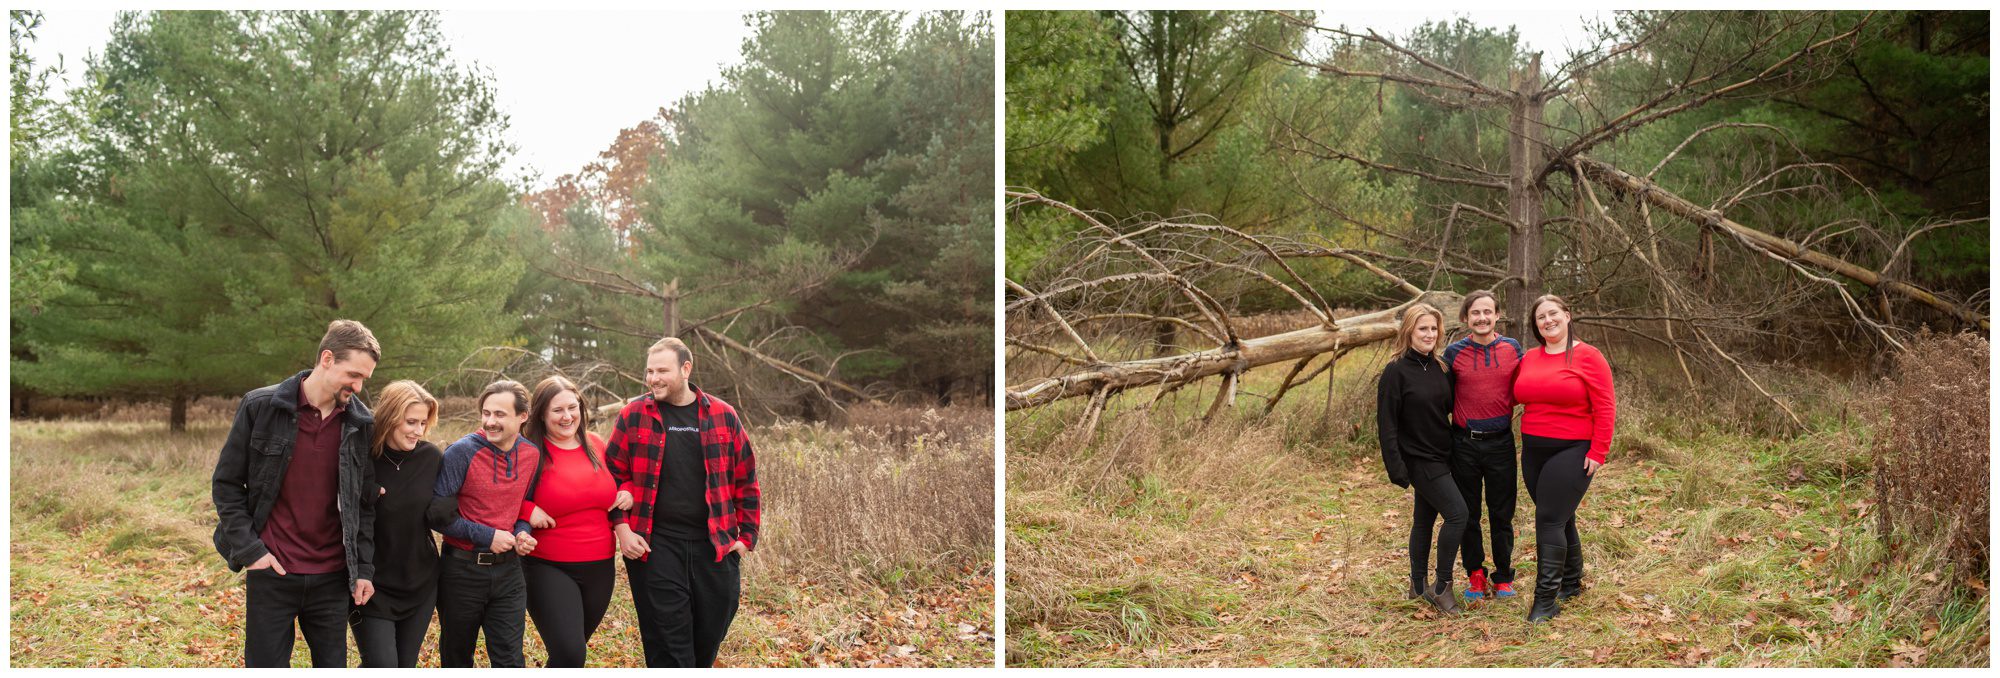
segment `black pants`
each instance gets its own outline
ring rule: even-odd
[[[294,644],[294,625],[304,637],[310,651],[312,666],[316,668],[346,668],[346,618],[351,599],[346,570],[323,574],[301,574],[279,575],[271,568],[246,571],[246,612],[245,661],[248,668],[289,667]]]
[[[707,541],[683,540],[654,535],[649,539],[652,550],[647,561],[625,560],[639,621],[647,666],[651,668],[693,667],[704,668],[712,666],[737,610],[740,596],[740,554],[730,554],[721,562],[714,561],[714,547]]]
[[[363,615],[358,609],[351,613],[350,620],[363,668],[415,668],[435,611],[435,595],[431,599],[421,604],[410,616],[397,620]]]
[[[440,579],[438,588],[439,648],[441,666],[447,668],[471,668],[480,631],[484,631],[489,665],[495,668],[525,668],[522,646],[525,629],[526,591],[519,557],[492,565],[481,565],[449,553],[458,549],[447,545],[445,557],[440,559]]]
[[[1468,573],[1484,567],[1485,554],[1480,527],[1482,495],[1490,522],[1490,534],[1495,567],[1490,573],[1490,580],[1497,583],[1512,583],[1516,577],[1511,560],[1514,538],[1513,522],[1516,506],[1516,478],[1517,468],[1512,431],[1502,432],[1475,441],[1465,429],[1453,428],[1452,473],[1469,513],[1461,544],[1462,562]]]
[[[579,668],[584,666],[587,644],[606,612],[615,582],[615,567],[612,559],[588,562],[560,562],[528,557],[523,559],[522,569],[526,585],[527,609],[548,652],[547,668]]]
[[[1584,463],[1590,443],[1586,440],[1562,440],[1523,434],[1522,439],[1522,469],[1527,490],[1535,505],[1536,539],[1539,553],[1546,553],[1545,549],[1559,547],[1572,554],[1580,550],[1580,538],[1575,523],[1575,512],[1588,488],[1592,477],[1584,473]]]
[[[1449,464],[1405,457],[1415,498],[1412,524],[1409,540],[1412,583],[1424,581],[1426,562],[1429,558],[1434,523],[1442,516],[1444,525],[1437,532],[1434,588],[1443,588],[1452,581],[1453,564],[1467,521],[1466,506],[1452,477]]]

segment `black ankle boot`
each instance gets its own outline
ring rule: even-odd
[[[1561,546],[1538,546],[1537,575],[1534,590],[1534,600],[1527,618],[1530,622],[1542,622],[1551,619],[1560,613],[1558,601],[1567,549]]]
[[[1558,595],[1558,600],[1566,600],[1581,594],[1581,580],[1583,573],[1583,561],[1581,545],[1577,544],[1566,549],[1561,585]]]

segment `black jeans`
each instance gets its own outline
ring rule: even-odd
[[[1412,583],[1424,581],[1426,563],[1430,554],[1433,524],[1442,516],[1443,525],[1436,535],[1435,581],[1431,583],[1433,590],[1445,588],[1452,580],[1452,567],[1467,520],[1467,509],[1452,478],[1449,464],[1405,457],[1414,495],[1414,509],[1409,541]]]
[[[350,621],[363,668],[415,668],[434,615],[435,596],[430,600],[422,604],[408,617],[397,620],[363,615],[358,609],[350,613]]]
[[[625,560],[640,626],[647,666],[651,668],[712,667],[737,610],[740,596],[740,554],[731,553],[721,562],[714,561],[714,548],[709,542],[675,539],[653,534],[650,539],[651,551],[647,561]]]
[[[312,666],[316,668],[346,668],[346,619],[351,599],[346,570],[323,574],[301,574],[279,575],[271,568],[246,571],[246,607],[245,664],[251,668],[289,667],[294,644],[294,625],[304,637],[310,651]]]
[[[1507,430],[1476,441],[1465,429],[1453,428],[1452,472],[1469,514],[1461,544],[1463,564],[1468,573],[1484,567],[1485,553],[1480,526],[1482,495],[1490,522],[1490,534],[1495,567],[1490,573],[1490,580],[1497,583],[1511,583],[1516,578],[1511,559],[1514,542],[1513,520],[1516,508],[1516,484],[1517,466],[1512,432]]]
[[[1590,442],[1586,440],[1562,440],[1523,434],[1522,439],[1522,469],[1528,493],[1536,505],[1535,516],[1538,553],[1545,553],[1547,548],[1562,548],[1567,553],[1575,554],[1580,548],[1580,537],[1575,524],[1575,513],[1590,484],[1591,476],[1586,475],[1583,468]]]
[[[474,652],[480,633],[484,630],[489,664],[495,668],[525,668],[522,648],[525,629],[526,591],[519,557],[513,557],[494,565],[480,565],[450,553],[459,549],[446,546],[447,554],[439,561],[440,575],[437,603],[440,633],[439,648],[441,666],[447,668],[473,668]]]
[[[606,612],[615,582],[615,566],[612,559],[587,562],[560,562],[528,557],[523,559],[522,569],[526,585],[528,611],[548,652],[547,668],[579,668],[584,666],[587,644]]]

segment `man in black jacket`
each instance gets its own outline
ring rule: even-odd
[[[364,605],[373,593],[373,498],[362,491],[376,485],[368,450],[373,420],[365,404],[355,398],[380,359],[380,347],[370,331],[356,321],[336,320],[329,325],[320,345],[315,366],[275,385],[255,389],[244,396],[212,477],[212,497],[219,519],[213,542],[232,571],[247,569],[245,660],[249,667],[287,667],[292,653],[295,623],[306,639],[313,667],[345,667],[348,600]]]

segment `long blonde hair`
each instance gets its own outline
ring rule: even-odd
[[[425,427],[427,433],[434,428],[439,418],[439,401],[415,382],[410,380],[398,380],[387,385],[380,394],[376,411],[377,419],[372,435],[371,452],[375,457],[384,454],[387,439],[398,427],[408,407],[412,405],[426,405],[428,412]]]
[[[1433,317],[1437,323],[1439,335],[1438,339],[1433,345],[1428,355],[1441,366],[1443,365],[1439,355],[1444,336],[1444,317],[1440,310],[1426,303],[1419,302],[1405,311],[1393,347],[1391,362],[1401,357],[1403,353],[1413,347],[1413,338],[1420,318],[1427,315]]]

